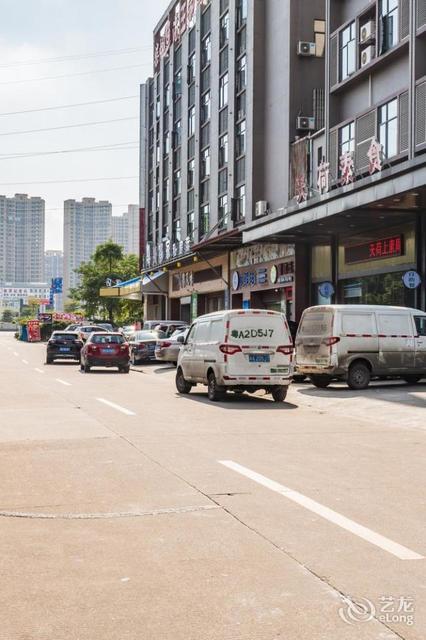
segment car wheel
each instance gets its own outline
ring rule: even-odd
[[[192,384],[186,380],[183,374],[183,372],[181,368],[179,368],[176,374],[176,379],[175,379],[177,391],[181,394],[185,395],[190,393],[190,392],[192,388]]]
[[[271,393],[274,401],[277,402],[284,402],[285,399],[287,394],[288,388],[287,386],[275,386],[277,387],[273,387]]]
[[[84,364],[83,371],[84,369],[84,373],[90,373],[91,368],[90,367],[88,364]]]
[[[54,361],[54,359],[50,358],[46,358],[46,365],[52,364]]]
[[[119,372],[123,373],[127,373],[128,374],[130,370],[130,366],[123,366],[118,368]]]
[[[409,374],[410,375],[403,376],[403,378],[402,379],[409,384],[415,384],[420,381],[422,377],[421,375]]]
[[[349,370],[347,383],[350,389],[355,390],[362,390],[367,388],[370,382],[371,374],[369,369],[366,364],[362,362],[359,362],[352,364]]]
[[[326,388],[331,383],[332,379],[330,376],[326,375],[315,374],[310,376],[310,381],[311,379],[312,384],[318,388]]]
[[[214,402],[219,401],[224,399],[226,394],[226,390],[218,385],[216,378],[212,371],[208,376],[208,396],[209,400]]]

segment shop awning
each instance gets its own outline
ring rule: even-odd
[[[212,237],[203,240],[197,244],[192,246],[192,250],[196,253],[202,255],[205,253],[211,256],[220,254],[239,248],[242,243],[242,230],[237,228],[227,232],[221,233]]]
[[[145,272],[142,278],[141,285],[141,290],[142,294],[154,295],[157,294],[164,294],[168,293],[168,271],[159,270],[154,272]]]
[[[141,286],[142,280],[141,276],[139,276],[124,282],[122,282],[110,287],[104,287],[100,289],[100,296],[110,298],[122,298],[134,300],[141,300]]]

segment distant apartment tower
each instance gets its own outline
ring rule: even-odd
[[[63,279],[63,251],[57,250],[47,250],[45,253],[45,278],[48,285],[50,286],[52,279],[61,277]],[[62,310],[63,306],[63,294],[55,294],[55,307],[57,311]]]
[[[140,212],[139,205],[129,204],[127,213],[128,225],[128,253],[134,254],[140,257]]]
[[[44,271],[45,201],[38,197],[29,197],[25,194],[17,194],[13,197],[0,196],[0,281],[17,282],[44,282],[45,278]]]
[[[128,220],[127,213],[122,213],[124,214],[112,216],[112,240],[117,244],[121,246],[123,250],[127,255],[128,251]]]
[[[78,285],[79,278],[75,271],[81,263],[89,261],[97,246],[112,238],[112,204],[107,201],[97,201],[93,198],[83,198],[81,202],[71,199],[64,202],[64,300],[68,295],[69,289]]]

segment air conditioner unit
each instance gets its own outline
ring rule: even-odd
[[[311,42],[299,41],[297,44],[297,54],[300,56],[304,56],[311,57],[316,55],[316,46],[315,42]]]
[[[259,217],[263,216],[267,214],[269,209],[269,205],[267,201],[261,200],[263,201],[260,201],[256,202],[255,213],[255,217]]]
[[[373,59],[375,55],[375,49],[373,45],[371,45],[367,47],[361,52],[361,67],[363,67],[369,64]]]
[[[311,131],[315,130],[315,118],[313,117],[299,116],[297,117],[296,126],[297,130],[306,131]]]
[[[360,44],[364,44],[375,39],[375,22],[371,20],[360,27]]]

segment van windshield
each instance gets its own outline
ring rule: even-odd
[[[280,345],[292,343],[283,316],[277,315],[269,315],[265,314],[248,314],[233,316],[231,317],[229,338],[231,342],[235,343],[250,345]]]
[[[331,333],[333,314],[331,310],[329,311],[318,311],[306,312],[302,319],[299,329],[299,336],[316,336],[331,335]]]

